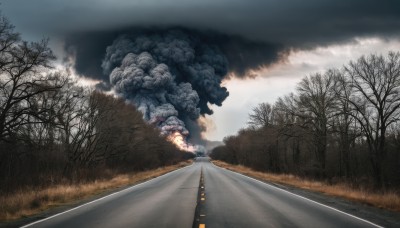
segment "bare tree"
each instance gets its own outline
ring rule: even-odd
[[[96,114],[96,108],[94,104],[91,104],[90,95],[91,91],[82,87],[77,86],[70,81],[63,89],[60,93],[59,101],[56,110],[56,117],[55,122],[57,127],[60,129],[61,137],[68,159],[67,169],[71,168],[82,163],[84,150],[83,152],[84,145],[90,143],[86,141],[93,140],[93,133],[96,122],[99,118]]]
[[[283,146],[286,166],[288,162],[288,158],[286,156],[286,148],[291,152],[291,156],[293,163],[295,171],[299,172],[300,164],[300,144],[305,141],[305,136],[309,133],[305,130],[304,121],[296,115],[297,106],[296,101],[296,97],[292,92],[290,94],[278,99],[274,106],[274,122],[278,128],[278,136],[284,140]]]
[[[37,42],[29,43],[20,39],[19,34],[14,31],[14,27],[4,18],[0,18],[0,142],[8,138],[15,135],[15,131],[20,127],[30,122],[30,116],[39,117],[35,104],[35,96],[46,91],[58,89],[60,86],[54,84],[50,75],[43,72],[50,67],[50,61],[55,58],[51,50],[47,47],[48,41],[44,40]]]
[[[328,122],[332,117],[334,113],[334,108],[336,104],[334,88],[333,73],[331,70],[322,75],[317,73],[317,74],[306,77],[299,83],[297,88],[298,94],[297,96],[293,95],[288,96],[283,99],[279,99],[277,107],[282,111],[292,116],[296,117],[296,120],[290,124],[299,126],[303,129],[307,130],[311,135],[311,138],[315,147],[315,155],[319,165],[320,175],[323,176],[325,171],[328,127]]]
[[[332,132],[338,135],[339,157],[339,173],[342,177],[343,173],[346,178],[351,178],[351,170],[350,161],[351,145],[355,146],[354,145],[355,140],[360,136],[360,130],[357,122],[352,114],[352,109],[349,100],[353,95],[353,91],[350,80],[346,77],[344,73],[341,71],[336,70],[334,78],[335,82],[335,86],[334,86],[338,104],[336,108],[334,119],[332,123]]]
[[[266,103],[261,103],[252,109],[252,111],[249,115],[249,119],[248,124],[253,127],[258,128],[263,128],[268,127],[271,123],[273,119],[273,109],[270,103],[264,102]]]
[[[345,71],[350,81],[353,94],[348,100],[353,112],[352,116],[358,121],[367,140],[370,153],[370,158],[374,172],[375,184],[379,187],[384,185],[383,164],[386,154],[386,132],[388,127],[400,120],[399,109],[400,111],[400,53],[390,52],[387,57],[375,55],[371,55],[367,57],[361,57],[356,62],[352,62],[345,67]]]
[[[334,88],[333,73],[332,71],[328,71],[323,75],[317,74],[304,78],[299,84],[297,88],[299,94],[297,115],[305,120],[307,124],[310,124],[313,137],[314,144],[316,148],[316,158],[319,163],[322,174],[324,175],[326,163],[326,152],[327,144],[328,126],[330,118],[332,118],[336,102],[335,94],[333,88]]]
[[[82,162],[83,160],[85,164],[95,164],[106,160],[113,157],[122,157],[131,151],[135,150],[135,148],[139,143],[143,143],[143,137],[139,137],[146,132],[141,131],[144,127],[142,114],[131,105],[125,103],[124,99],[117,99],[99,92],[94,91],[91,95],[90,100],[90,110],[94,112],[90,119],[85,122],[93,121],[90,125],[94,125],[88,141],[84,145]],[[157,138],[157,142],[162,141],[161,139]]]

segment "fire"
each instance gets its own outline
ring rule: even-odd
[[[186,151],[193,152],[195,151],[195,147],[191,144],[186,142],[185,136],[183,135],[179,132],[174,132],[174,133],[168,136],[167,138],[172,142],[180,149]]]

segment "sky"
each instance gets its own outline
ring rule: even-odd
[[[375,54],[385,54],[389,51],[400,51],[400,0],[345,0],[341,1],[321,0],[300,1],[296,0],[164,0],[122,0],[118,1],[104,0],[72,0],[68,1],[56,0],[3,0],[0,7],[3,15],[9,18],[25,40],[36,40],[46,37],[50,38],[51,46],[59,58],[60,63],[68,56],[74,55],[76,72],[87,81],[109,81],[102,73],[101,62],[104,57],[106,49],[119,34],[156,34],[170,28],[185,28],[186,33],[201,37],[202,41],[211,41],[210,47],[217,46],[229,61],[228,76],[220,76],[222,83],[221,87],[226,87],[229,94],[220,106],[213,104],[208,105],[215,113],[204,116],[207,129],[203,134],[209,140],[222,140],[225,136],[234,134],[241,128],[245,127],[249,110],[260,102],[274,103],[277,98],[295,90],[296,85],[302,77],[334,67],[338,68],[362,55]]]

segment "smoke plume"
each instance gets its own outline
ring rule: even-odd
[[[227,76],[229,65],[228,57],[224,53],[221,47],[199,35],[194,33],[190,33],[177,29],[155,32],[149,32],[130,35],[120,35],[106,49],[106,53],[101,65],[103,70],[103,74],[109,76],[109,83],[116,92],[135,105],[143,114],[145,120],[159,128],[162,135],[174,138],[179,138],[184,149],[188,147],[185,143],[186,137],[190,135],[184,121],[189,122],[196,121],[201,114],[212,114],[209,104],[221,106],[223,101],[228,97],[229,93],[226,88],[221,86],[222,79]]]

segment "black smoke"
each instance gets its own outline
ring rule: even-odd
[[[196,138],[200,137],[199,131],[203,128],[194,126],[200,115],[212,114],[209,104],[221,106],[223,101],[228,97],[229,93],[225,87],[221,86],[222,80],[227,77],[229,73],[242,77],[250,70],[275,61],[278,56],[276,46],[253,42],[237,37],[232,37],[211,32],[202,32],[179,28],[145,30],[140,29],[127,33],[121,33],[105,48],[101,63],[101,72],[99,69],[91,74],[87,72],[79,72],[87,75],[91,75],[103,80],[98,87],[107,87],[103,84],[108,82],[115,91],[129,101],[136,105],[139,110],[143,113],[144,119],[158,127],[164,135],[171,135],[176,132],[188,137],[187,124],[194,131],[192,135]],[[81,56],[78,51],[76,56],[78,72],[82,65],[80,60],[88,59],[86,54]],[[84,50],[77,48],[80,52]]]
[[[208,108],[208,104],[215,104],[221,106],[223,102],[229,94],[225,88],[220,86],[222,79],[228,74],[228,62],[227,58],[218,47],[200,39],[192,33],[188,33],[181,30],[169,30],[152,34],[146,33],[133,36],[122,36],[117,38],[112,45],[107,47],[106,55],[102,63],[104,75],[108,75],[114,68],[120,64],[122,59],[127,57],[127,53],[141,54],[140,57],[134,65],[145,71],[149,69],[150,77],[143,77],[142,71],[128,72],[129,76],[138,75],[139,80],[143,80],[142,86],[146,89],[159,91],[167,87],[175,94],[166,94],[169,100],[179,111],[187,113],[186,103],[182,104],[184,96],[193,88],[201,99],[197,102],[202,114],[212,114],[212,111]],[[182,83],[189,83],[190,88],[174,85],[173,82],[177,84]],[[198,114],[189,113],[191,117],[197,118]],[[138,80],[131,82],[136,85]],[[154,85],[156,88],[149,88]],[[159,64],[155,69],[155,64]],[[159,75],[163,77],[155,77]],[[110,84],[114,84],[112,80]],[[165,76],[166,73],[169,77]]]

